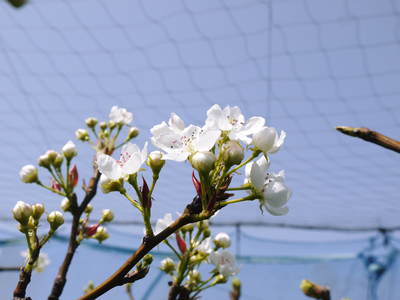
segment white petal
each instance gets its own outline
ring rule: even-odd
[[[163,122],[157,125],[153,126],[150,130],[153,136],[158,136],[166,134],[170,134],[173,133],[173,132],[164,121]]]
[[[190,153],[185,151],[182,151],[178,152],[170,152],[162,155],[162,159],[167,160],[172,160],[176,161],[181,162],[186,160],[190,154]]]
[[[241,131],[244,134],[248,135],[253,134],[260,130],[261,130],[265,123],[265,119],[262,117],[251,117]]]
[[[288,213],[289,209],[287,206],[283,207],[276,208],[272,207],[270,207],[267,205],[265,205],[265,207],[270,214],[275,216],[279,216],[286,215]]]
[[[172,130],[179,131],[177,132],[184,130],[185,127],[184,124],[183,120],[175,113],[171,113],[171,115],[168,123]]]
[[[264,180],[265,174],[261,169],[257,163],[254,163],[252,166],[250,174],[251,181],[254,187],[259,191],[260,191],[263,189],[265,180],[265,178]]]
[[[147,147],[148,149],[148,142],[146,141],[143,148],[141,152],[141,161],[142,165],[147,159],[148,153]]]
[[[193,144],[194,150],[199,151],[209,151],[215,144],[219,138],[221,133],[219,130],[206,129],[201,133],[200,133],[198,137]]]
[[[139,147],[135,144],[129,142],[124,145],[123,146],[121,150],[121,153],[126,153],[131,154],[140,152],[140,151]]]
[[[151,139],[153,143],[155,146],[160,148],[166,152],[172,152],[183,148],[183,144],[181,140],[181,136],[175,133],[171,134],[168,134],[157,136],[152,137]]]
[[[273,153],[274,153],[278,151],[282,146],[285,140],[286,136],[286,132],[282,130],[280,134],[279,138],[276,139],[274,145],[270,151],[268,152]]]
[[[222,116],[222,112],[221,108],[218,104],[214,104],[207,112],[206,127],[215,129],[219,129],[218,126],[218,121]]]
[[[252,144],[265,153],[270,151],[273,147],[275,143],[277,132],[276,134],[276,129],[272,127],[263,127],[263,128],[254,134],[253,137]]]
[[[260,169],[263,174],[265,174],[268,168],[269,168],[269,164],[271,164],[267,160],[264,155],[262,157],[258,159],[256,163],[257,163],[260,168]]]
[[[115,159],[110,156],[106,155],[102,153],[98,153],[97,156],[97,160],[96,158],[98,168],[100,172],[109,178],[115,180],[117,180],[122,177],[122,170],[120,166],[118,164]]]
[[[123,175],[130,175],[138,172],[142,164],[142,162],[141,153],[135,152],[137,153],[133,153],[130,157],[124,164],[122,167],[122,171]]]

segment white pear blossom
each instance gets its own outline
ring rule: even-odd
[[[216,251],[212,252],[211,253],[209,257],[209,261],[216,266],[220,274],[221,274],[226,277],[237,274],[239,271],[235,258],[233,254],[227,250],[221,250],[223,251],[214,252]]]
[[[214,242],[217,247],[226,248],[230,247],[231,243],[231,241],[230,237],[227,233],[221,232],[217,234],[214,239]]]
[[[286,132],[282,130],[279,136],[275,128],[271,127],[263,127],[255,133],[253,135],[251,144],[257,148],[265,153],[275,153],[280,149],[283,144],[286,137]]]
[[[248,136],[255,133],[263,127],[265,123],[265,119],[261,117],[252,117],[246,122],[244,117],[240,110],[240,108],[236,106],[233,107],[227,106],[223,109],[217,104],[214,104],[207,112],[206,127],[223,131],[227,131],[228,135],[231,140],[240,140],[248,144],[252,141]]]
[[[162,159],[166,159],[178,161],[184,161],[191,155],[201,151],[209,151],[214,146],[220,135],[220,131],[212,128],[202,128],[192,125],[185,127],[183,122],[177,115],[173,113],[168,124],[164,122],[155,126],[150,130],[153,136],[151,139],[153,144],[165,152]]]
[[[38,179],[38,171],[36,167],[32,165],[24,165],[26,166],[22,167],[19,173],[20,179],[25,183],[32,183],[37,181]]]
[[[264,156],[255,162],[252,162],[246,165],[246,175],[245,184],[250,183],[260,198],[260,202],[267,210],[270,214],[278,216],[287,214],[289,209],[286,205],[291,195],[291,191],[284,182],[284,172],[283,170],[276,174],[272,173],[266,173],[269,165]]]
[[[37,272],[43,272],[45,267],[50,264],[50,259],[49,259],[47,254],[43,252],[40,252],[39,256],[35,263],[34,262],[33,269]],[[26,262],[27,263],[28,263],[29,257],[29,252],[27,251],[24,251],[20,252],[20,255],[25,258]]]
[[[156,223],[154,234],[158,234],[168,227],[169,225],[173,223],[172,214],[170,213],[166,213],[162,219],[158,219]]]
[[[104,185],[106,178],[116,180],[127,177],[129,175],[136,173],[140,170],[141,165],[146,161],[147,157],[147,141],[141,151],[137,145],[130,143],[126,143],[122,148],[119,160],[116,160],[110,156],[102,153],[98,153],[96,160],[98,168],[101,173],[107,177],[103,179],[102,185]]]
[[[117,106],[113,106],[111,109],[109,116],[110,120],[118,124],[121,124],[128,125],[132,122],[133,118],[133,114],[132,113],[127,111],[125,108],[121,108]]]

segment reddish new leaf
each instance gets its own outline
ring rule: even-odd
[[[69,177],[69,182],[72,187],[74,187],[78,184],[79,174],[78,176],[78,171],[76,165],[73,165],[72,169],[70,170],[68,175]]]
[[[53,179],[51,181],[51,188],[58,191],[61,191],[61,186],[58,182]]]
[[[183,240],[179,233],[176,233],[176,239],[178,247],[182,254],[186,252],[187,248],[185,241]]]
[[[192,181],[197,193],[200,198],[202,193],[201,190],[201,183],[196,177],[194,171],[192,173]]]

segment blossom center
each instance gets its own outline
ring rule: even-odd
[[[118,163],[120,167],[124,167],[122,166],[130,159],[131,155],[131,154],[127,152],[124,152],[120,154],[120,159],[116,161],[118,162],[116,163]]]

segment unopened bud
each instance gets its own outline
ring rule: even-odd
[[[148,165],[150,166],[154,174],[159,174],[160,171],[164,165],[165,164],[165,160],[162,159],[162,153],[159,151],[152,151],[149,155],[148,157],[147,164]]]
[[[203,237],[206,238],[211,236],[211,233],[210,228],[209,230],[208,228],[204,230],[203,233]]]
[[[102,216],[101,221],[104,222],[111,222],[114,218],[114,216],[113,212],[109,209],[104,209],[102,212]]]
[[[22,167],[19,173],[20,179],[25,183],[33,183],[38,181],[38,171],[36,167],[32,165],[24,165],[26,166]]]
[[[56,158],[58,154],[56,151],[52,150],[48,150],[45,154],[48,158],[50,164],[52,164]]]
[[[75,131],[75,135],[76,139],[80,140],[84,142],[89,140],[90,139],[88,131],[85,129],[78,129]]]
[[[138,136],[139,134],[139,129],[136,127],[130,127],[129,130],[127,139],[129,140],[134,138]]]
[[[169,257],[164,259],[161,262],[160,270],[161,270],[168,274],[172,274],[174,271],[176,267],[174,261],[170,258]]]
[[[61,201],[61,205],[60,206],[62,210],[66,212],[69,211],[70,211],[71,205],[71,201],[66,197]]]
[[[202,152],[197,152],[192,156],[190,161],[191,161],[192,166],[201,173],[207,173],[213,169],[216,159],[215,155],[211,152],[207,151],[200,151]]]
[[[61,212],[57,211],[53,211],[47,216],[47,220],[50,225],[51,229],[54,231],[64,223],[64,218]]]
[[[97,125],[98,121],[97,119],[93,117],[90,117],[85,120],[86,125],[90,128],[93,128]]]
[[[192,232],[194,228],[193,224],[188,224],[184,226],[181,228],[182,233],[191,232]]]
[[[63,154],[67,160],[71,160],[73,157],[77,155],[77,150],[75,145],[72,141],[68,141],[63,147],[62,150]]]
[[[93,238],[97,239],[99,242],[100,243],[101,243],[108,238],[109,238],[109,235],[106,228],[102,226],[99,226],[97,229],[96,233],[93,236]]]
[[[40,218],[43,214],[45,210],[45,208],[43,204],[39,203],[32,205],[32,216],[35,220],[39,220]]]
[[[218,275],[217,275],[213,283],[211,284],[213,285],[226,283],[227,282],[227,278],[224,275],[220,274]]]
[[[232,286],[234,290],[240,290],[241,286],[241,282],[239,278],[236,278],[232,279]]]
[[[12,210],[14,219],[18,221],[21,225],[27,225],[29,220],[29,217],[32,216],[33,212],[31,205],[28,204],[22,201],[18,201]]]
[[[236,141],[228,141],[225,145],[224,143],[223,152],[223,158],[226,166],[229,168],[234,165],[237,165],[241,163],[244,157],[244,150],[242,146]]]
[[[188,277],[189,275],[189,280],[195,283],[197,283],[201,281],[201,273],[197,270],[193,270],[189,272]]]
[[[59,168],[61,167],[64,157],[60,154],[57,154],[57,155],[53,162],[54,167],[58,169]]]
[[[110,120],[108,123],[108,128],[109,126],[110,130],[113,130],[117,125],[114,121]]]
[[[146,266],[150,265],[153,261],[153,256],[150,254],[146,254],[143,259],[143,262],[145,266]]]
[[[103,193],[107,193],[115,191],[120,191],[123,187],[123,181],[122,179],[118,180],[113,180],[108,178],[103,174],[102,173],[99,183],[101,188],[103,192]]]
[[[105,122],[100,122],[99,125],[100,129],[104,131],[107,127],[107,123]]]
[[[88,204],[85,208],[84,211],[86,214],[90,214],[93,210],[93,205],[92,204]]]
[[[214,240],[214,243],[217,248],[227,248],[231,245],[231,241],[229,235],[223,232],[217,234]]]

